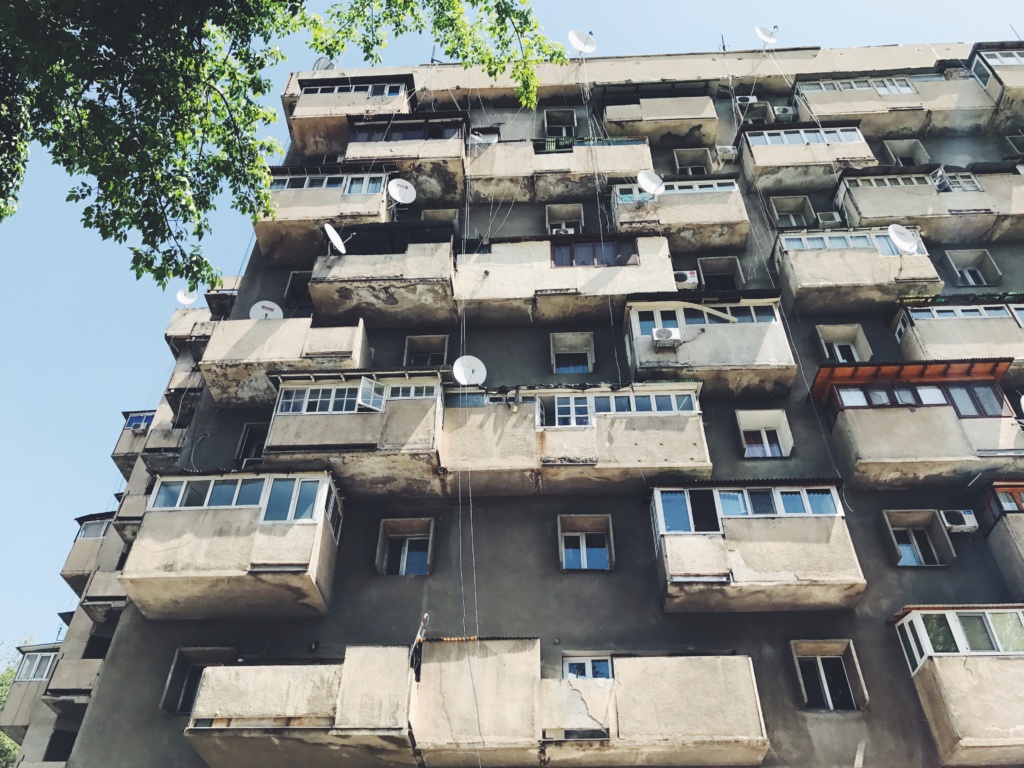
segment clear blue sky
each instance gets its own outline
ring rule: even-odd
[[[123,481],[109,457],[122,426],[121,410],[155,408],[169,375],[173,358],[161,339],[180,284],[163,292],[146,279],[137,283],[128,268],[130,257],[125,247],[105,242],[79,225],[80,207],[64,201],[72,182],[34,146],[18,214],[0,226],[0,360],[4,361],[0,384],[0,488],[2,531],[0,538],[0,645],[53,639],[61,625],[56,613],[74,606],[75,597],[58,575],[77,530],[74,517],[112,509]],[[681,0],[646,0],[634,3],[605,0],[534,0],[534,6],[549,36],[562,42],[571,27],[592,31],[598,42],[597,56],[715,50],[723,35],[730,50],[761,47],[753,34],[754,25],[779,26],[778,47],[805,46],[837,47],[905,43],[1018,39],[1011,26],[1024,33],[1024,9],[1018,1],[899,3],[870,0],[851,4],[813,2],[759,3],[692,3]],[[225,205],[214,217],[214,231],[206,245],[208,258],[226,274],[236,274],[251,245],[251,224]],[[397,41],[384,56],[386,65],[427,64],[432,44],[425,38]],[[282,43],[290,59],[270,74],[278,92],[288,71],[309,68],[314,59],[301,38]],[[287,129],[280,122],[273,131],[284,142]],[[359,66],[359,57],[350,53],[342,64]]]

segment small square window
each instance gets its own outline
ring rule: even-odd
[[[582,656],[570,657],[563,657],[563,679],[613,679],[613,674],[612,658],[608,656]]]
[[[434,368],[444,366],[447,362],[448,335],[433,335],[429,336],[406,336],[405,367],[410,368]]]
[[[799,680],[805,710],[848,711],[862,709],[867,705],[868,697],[852,640],[801,640],[790,642]]]
[[[701,283],[707,291],[735,291],[743,288],[745,281],[739,261],[736,257],[706,257],[697,259]]]
[[[396,518],[382,520],[378,540],[376,566],[379,575],[398,576],[425,576],[430,574],[432,562],[434,518]]]
[[[548,137],[572,137],[576,135],[577,118],[575,110],[571,109],[552,109],[544,111],[545,135]]]
[[[793,448],[793,439],[785,412],[781,410],[745,411],[736,411],[737,422],[739,427],[744,458],[780,458],[789,456]]]
[[[952,250],[945,253],[951,269],[956,276],[956,286],[961,287],[992,286],[1001,282],[1002,273],[988,251],[983,249],[974,250]]]
[[[558,517],[558,530],[561,564],[562,570],[612,570],[614,563],[612,543],[612,526],[610,517],[606,515],[563,515]]]
[[[956,556],[955,551],[939,513],[935,510],[886,510],[883,514],[889,551],[892,561],[900,567],[940,566],[952,563]]]
[[[593,371],[594,361],[594,347],[593,334],[588,332],[575,332],[571,333],[550,333],[550,339],[552,372],[560,374],[570,374],[589,373]]]
[[[831,362],[842,363],[853,363],[870,360],[872,355],[872,351],[861,326],[857,324],[848,324],[844,325],[816,325],[817,334],[827,359]]]

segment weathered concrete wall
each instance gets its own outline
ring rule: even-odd
[[[329,724],[335,720],[337,698],[342,676],[343,664],[322,664],[290,666],[213,666],[205,670],[192,712],[192,719],[222,718],[246,720],[255,719],[300,718],[304,720],[321,720]]]
[[[914,676],[914,682],[943,765],[985,766],[1018,764],[1024,761],[1024,721],[1020,716],[1024,708],[1024,658],[1001,656],[930,656]]]
[[[58,662],[47,687],[48,693],[76,692],[89,693],[92,689],[99,674],[103,659],[86,659],[63,656]]]
[[[903,336],[901,347],[905,357],[910,360],[962,359],[969,358],[1011,358],[1024,362],[1024,331],[1013,317],[1000,318],[959,318],[948,320],[918,320],[911,325]]]
[[[738,189],[730,191],[662,194],[656,200],[639,205],[621,201],[616,194],[612,196],[613,214],[616,229],[623,232],[656,230],[666,235],[673,251],[701,251],[730,248],[742,248],[746,243],[750,230],[750,223],[742,192]]]
[[[39,681],[20,681],[11,683],[5,705],[0,712],[0,732],[5,734],[19,744],[23,742],[30,723],[35,721],[36,716],[40,709],[48,709],[41,702],[41,697],[48,684],[47,680]]]
[[[801,194],[814,190],[834,191],[838,173],[845,167],[860,168],[874,166],[878,161],[867,142],[848,142],[831,144],[775,145],[751,145],[748,140],[743,143],[742,163],[745,179],[763,193],[780,193],[791,191]]]
[[[640,98],[638,104],[626,105],[608,105],[605,110],[605,125],[609,134],[615,136],[646,136],[654,144],[666,143],[674,147],[700,147],[713,145],[719,133],[719,121],[712,99],[707,96],[692,97]]]
[[[77,594],[81,593],[90,575],[97,569],[114,570],[123,548],[123,542],[113,528],[109,527],[106,535],[102,538],[75,539],[61,572],[61,576]]]
[[[366,93],[302,94],[296,82],[294,93],[288,98],[284,98],[290,133],[297,152],[305,156],[316,156],[342,153],[345,149],[349,133],[349,116],[382,114],[408,114],[410,110],[409,94],[403,92],[400,96],[370,96]],[[294,108],[289,115],[287,107],[294,103]],[[335,74],[332,70],[326,74]]]
[[[1024,599],[1024,515],[1010,513],[1002,515],[988,535],[987,540],[994,559],[1013,596],[1013,600],[1018,601]]]

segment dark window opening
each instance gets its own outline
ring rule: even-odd
[[[589,355],[586,353],[556,353],[555,358],[555,373],[562,374],[586,373],[590,372]]]
[[[737,282],[734,274],[728,273],[710,274],[704,273],[703,278],[705,290],[712,291],[733,291],[738,290]]]
[[[714,491],[709,489],[703,490],[691,490],[689,493],[694,532],[704,532],[717,533],[721,531],[715,500]]]
[[[608,267],[613,266],[632,266],[639,263],[636,239],[614,239],[610,240],[580,240],[569,242],[552,242],[552,266],[557,267],[586,266]]]
[[[77,732],[58,730],[54,730],[50,738],[43,756],[43,762],[56,762],[63,763],[70,759],[71,754],[78,735]]]
[[[84,659],[105,659],[111,643],[112,638],[98,635],[91,635],[86,644],[82,657]]]

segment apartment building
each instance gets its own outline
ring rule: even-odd
[[[259,221],[246,271],[172,316],[165,337],[176,366],[156,412],[129,412],[112,456],[127,480],[116,511],[85,515],[62,575],[81,600],[62,644],[26,647],[0,726],[22,745],[19,768],[279,768],[283,766],[984,766],[1024,764],[1024,148],[1024,43],[981,43],[594,58],[540,68],[540,104],[534,112],[517,104],[512,81],[451,65],[295,72],[281,95],[292,139],[285,164],[272,169],[274,217]]]

